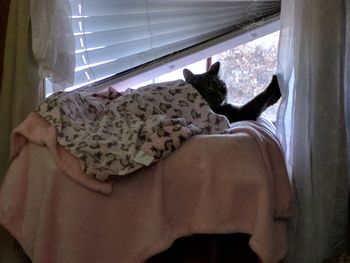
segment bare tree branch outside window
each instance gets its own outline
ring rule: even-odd
[[[264,89],[271,80],[273,74],[276,74],[277,64],[277,55],[279,31],[266,36],[231,49],[217,55],[217,60],[220,61],[221,65],[220,71],[221,77],[226,83],[229,90],[228,97],[228,102],[236,104],[243,104],[248,101]],[[274,120],[276,119],[277,110],[279,105],[277,104],[268,109],[265,113],[269,119]]]

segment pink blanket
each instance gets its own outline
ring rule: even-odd
[[[142,262],[151,256],[167,248],[178,237],[198,233],[231,233],[238,232],[251,234],[250,245],[263,262],[278,262],[286,252],[286,220],[291,214],[291,195],[290,186],[280,145],[273,134],[273,129],[267,122],[241,122],[234,125],[229,134],[219,135],[197,135],[188,140],[184,145],[168,157],[157,163],[118,180],[112,185],[91,179],[80,172],[79,162],[55,143],[55,129],[38,119],[36,115],[31,115],[26,123],[17,129],[13,137],[13,160],[1,189],[0,196],[0,223],[14,235],[33,262],[43,263],[54,262],[136,262]],[[104,195],[90,189],[110,194]]]

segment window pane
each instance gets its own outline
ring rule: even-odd
[[[277,64],[277,55],[279,35],[279,31],[276,32],[226,51],[217,55],[213,58],[213,62],[217,60],[221,62],[220,73],[221,77],[226,83],[229,90],[228,95],[228,102],[236,104],[244,104],[255,96],[265,88],[269,83],[273,74],[276,74]],[[278,105],[276,104],[269,108],[265,113],[272,120],[276,120]]]

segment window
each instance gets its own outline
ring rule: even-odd
[[[138,82],[148,81],[139,76],[140,72],[151,71],[155,68],[167,64],[171,64],[176,60],[200,51],[256,29],[278,20],[281,4],[279,0],[256,0],[234,1],[196,0],[180,1],[170,0],[164,1],[156,0],[152,1],[132,0],[123,1],[105,0],[95,1],[69,0],[71,13],[69,17],[73,33],[72,44],[75,48],[73,56],[75,60],[74,81],[73,86],[65,90],[70,90],[87,86],[92,87],[115,84],[115,82],[138,74]],[[179,69],[180,65],[169,65],[170,68]],[[64,87],[55,87],[55,91]],[[60,48],[53,45],[54,50]],[[57,57],[63,61],[63,57]],[[199,61],[203,58],[191,61]],[[191,64],[190,62],[181,66]]]
[[[228,102],[234,104],[241,105],[247,102],[263,90],[271,81],[272,75],[276,73],[277,65],[277,54],[279,35],[279,31],[275,32],[249,42],[210,57],[211,63],[218,61],[221,63],[220,74],[221,78],[226,82],[228,89]],[[182,72],[184,68],[189,68],[194,74],[206,72],[207,59],[204,59],[179,69],[156,77],[152,79],[133,86],[133,88],[141,87],[153,83],[159,83],[183,78]],[[278,104],[274,104],[264,113],[267,118],[275,121],[278,107]]]
[[[250,79],[240,80],[240,76],[247,74],[231,70],[238,65],[249,65],[248,58],[244,58],[246,63],[238,62],[234,65],[232,56],[241,52],[228,50],[234,46],[246,52],[253,49],[244,48],[240,45],[280,29],[278,17],[281,2],[268,0],[260,1],[251,0],[243,1],[189,1],[180,3],[176,1],[153,1],[141,6],[139,0],[115,2],[110,0],[105,0],[98,5],[93,1],[69,0],[72,8],[72,23],[75,41],[75,55],[76,59],[75,80],[74,86],[64,89],[68,91],[76,88],[91,89],[101,89],[111,86],[120,91],[132,87],[136,88],[150,83],[167,81],[182,78],[182,71],[185,66],[195,73],[200,73],[205,71],[207,67],[207,57],[213,61],[220,60],[222,64],[221,70],[222,76],[230,88],[229,97],[229,103],[243,103],[248,97],[252,97],[266,84],[261,84],[262,79],[266,81],[271,78],[270,71],[265,72],[264,77],[260,74]],[[47,80],[46,87],[47,96],[53,91],[52,87]],[[246,90],[245,95],[240,94],[242,90]],[[260,46],[254,49],[261,51]],[[208,19],[209,14],[212,19]]]
[[[245,103],[255,96],[267,86],[276,70],[277,66],[277,54],[279,35],[279,31],[274,31],[279,27],[277,22],[267,30],[274,32],[250,41],[246,42],[246,39],[241,39],[238,46],[231,48],[230,44],[225,44],[225,51],[216,54],[215,50],[208,49],[200,56],[192,55],[187,57],[184,62],[171,64],[170,68],[174,65],[183,65],[177,69],[164,74],[165,69],[160,69],[145,75],[137,75],[133,81],[127,80],[125,83],[113,85],[117,90],[121,91],[127,88],[138,88],[149,84],[170,81],[179,79],[183,79],[183,69],[187,68],[196,74],[205,72],[206,70],[209,57],[212,64],[219,60],[221,64],[220,77],[226,82],[228,89],[228,102],[234,104],[241,105]],[[279,105],[275,104],[263,113],[267,118],[273,121],[276,119],[277,110]],[[51,95],[50,84],[47,81],[47,95]],[[252,33],[253,38],[256,37],[256,33]],[[188,63],[197,60],[199,61],[190,64]],[[207,59],[201,59],[204,55]],[[241,44],[243,42],[247,43]]]
[[[263,90],[269,83],[271,81],[272,75],[276,74],[277,66],[277,55],[279,35],[279,31],[278,31],[255,40],[226,51],[215,56],[214,57],[213,61],[220,61],[221,65],[220,71],[221,77],[226,83],[229,89],[228,96],[228,102],[238,104],[244,104]],[[277,110],[279,105],[275,104],[265,111],[265,113],[269,119],[274,120],[276,119]]]

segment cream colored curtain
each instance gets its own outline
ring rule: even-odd
[[[2,182],[9,164],[10,135],[13,128],[19,124],[31,110],[32,111],[41,98],[43,93],[39,87],[38,67],[33,58],[31,45],[30,28],[30,17],[29,13],[30,2],[26,0],[12,0],[10,4],[9,16],[6,35],[6,39],[4,57],[4,64],[0,94],[0,183]],[[28,260],[15,240],[0,226],[0,262],[15,263],[28,262]]]
[[[346,116],[350,111],[350,102],[349,98],[350,86],[349,78],[350,66],[349,56],[350,44],[350,19],[349,1],[345,0],[282,0],[280,44],[279,51],[279,79],[281,86],[284,100],[280,109],[277,125],[281,140],[285,148],[294,192],[295,214],[289,225],[289,250],[287,262],[296,263],[317,263],[322,262],[334,254],[341,253],[345,247],[348,218],[349,165],[347,139],[350,139],[349,120]]]
[[[12,0],[10,6],[9,17],[6,36],[3,76],[1,85],[0,98],[0,118],[1,122],[0,127],[0,168],[1,182],[9,162],[8,155],[9,157],[10,137],[11,130],[21,122],[30,111],[32,111],[42,97],[43,94],[39,88],[39,81],[38,68],[32,54],[30,32],[29,2],[24,0]]]

